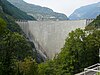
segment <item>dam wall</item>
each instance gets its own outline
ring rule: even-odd
[[[25,20],[16,20],[16,22],[21,28],[25,34],[26,36],[29,40],[29,41],[34,43],[37,53],[41,55],[43,60],[45,61],[48,57],[47,56],[43,49],[39,43],[31,32],[31,30],[29,28],[29,22]]]
[[[38,43],[36,44],[35,45],[40,52],[46,56],[44,57],[47,57],[51,59],[56,55],[54,54],[58,54],[61,50],[61,48],[64,46],[65,40],[68,36],[69,32],[78,28],[84,29],[87,24],[88,23],[88,25],[90,21],[91,23],[90,19],[89,22],[86,21],[88,20],[69,20],[67,21],[35,21],[19,22],[17,20],[17,22],[25,33],[26,33],[27,37],[33,42],[34,42]]]
[[[26,35],[28,38],[29,36],[29,24],[27,20],[16,20],[16,22],[21,28]]]

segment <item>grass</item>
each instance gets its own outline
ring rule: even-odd
[[[95,75],[100,75],[100,72],[99,72]]]

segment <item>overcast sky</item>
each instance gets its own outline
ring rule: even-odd
[[[38,5],[50,8],[54,10],[56,12],[63,13],[67,15],[68,16],[76,9],[82,6],[85,6],[86,5],[95,3],[100,2],[100,0],[23,0],[29,3]]]

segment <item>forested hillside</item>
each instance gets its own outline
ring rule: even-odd
[[[0,18],[0,75],[15,75],[15,74],[17,70],[15,69],[19,69],[15,66],[19,66],[15,64],[17,64],[17,62],[24,60],[26,58],[30,57],[32,59],[31,62],[33,59],[34,58],[35,60],[36,54],[37,53],[33,52],[32,47],[23,35],[19,34],[18,32],[14,32],[8,29],[7,27],[7,23],[4,19]]]
[[[31,70],[31,68],[36,68],[37,66],[37,62],[41,62],[42,61],[42,57],[37,55],[37,53],[35,49],[34,43],[30,43],[25,37],[23,32],[19,26],[13,21],[16,19],[33,20],[34,18],[29,16],[29,18],[25,13],[26,17],[22,15],[23,13],[19,15],[18,16],[15,12],[20,10],[16,8],[18,10],[14,11],[14,9],[15,7],[9,3],[8,2],[8,7],[6,3],[3,3],[8,1],[4,0],[0,0],[0,75],[21,75],[19,74],[23,75],[27,71],[23,68],[30,67],[28,68],[33,74],[33,72],[35,73],[34,69]],[[13,10],[9,9],[12,8],[13,8]],[[18,66],[21,65],[21,67]],[[20,73],[19,71],[20,68]],[[21,13],[20,11],[19,13]],[[28,73],[30,73],[29,71]]]
[[[27,14],[16,7],[10,3],[6,0],[0,0],[0,5],[2,8],[4,13],[5,13],[11,16],[15,19],[19,19],[32,20],[37,20],[31,16],[27,15]]]

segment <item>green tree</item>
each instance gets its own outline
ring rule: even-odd
[[[39,75],[59,75],[57,74],[56,73],[56,69],[54,64],[55,64],[53,60],[49,60],[49,61],[39,64],[38,67]]]
[[[76,73],[81,72],[84,68],[97,63],[99,62],[98,52],[100,47],[100,39],[99,41],[100,36],[98,35],[100,35],[100,31],[96,30],[98,31],[94,31],[90,34],[86,34],[88,33],[80,29],[76,29],[76,30],[71,32],[67,38],[64,46],[62,49],[61,53],[57,55],[59,56],[55,59],[56,61],[56,65],[59,65],[61,70],[60,70],[62,74],[62,75],[66,74],[64,75],[69,74],[74,75]]]
[[[38,65],[35,60],[32,59],[34,58],[28,57],[23,60],[25,61],[18,61],[16,65],[17,65],[18,70],[17,75],[19,75],[19,73],[22,75],[38,75]]]
[[[11,34],[9,31],[9,29],[8,31],[6,27],[6,23],[1,17],[0,19],[0,56],[1,54],[0,59],[0,63],[1,69],[0,67],[1,71],[1,75],[13,75],[14,73],[13,74],[14,70],[13,59],[12,54],[12,50],[11,47],[12,49],[11,43],[13,42],[10,42],[11,36],[10,38]]]
[[[31,56],[33,58],[34,57],[32,53],[33,53],[32,48],[30,45],[23,36],[18,33],[12,32],[6,27],[6,22],[2,19],[0,19],[0,30],[1,28],[0,33],[0,71],[1,75],[14,75],[16,73],[16,69],[15,60],[22,60],[26,57]]]
[[[6,23],[1,17],[0,19],[0,36],[2,34],[6,27]]]

